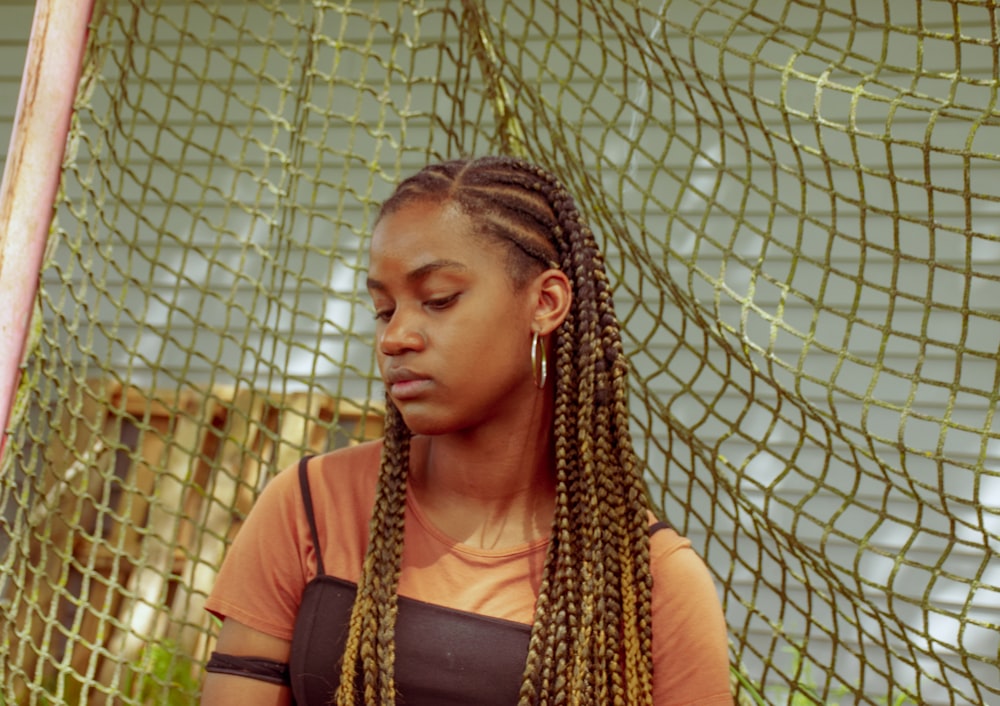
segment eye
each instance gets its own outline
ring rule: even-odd
[[[444,310],[453,304],[458,299],[458,294],[454,294],[442,297],[433,298],[425,301],[425,306],[430,309],[435,310]]]
[[[390,320],[394,312],[394,309],[388,308],[376,308],[374,313],[374,317],[377,322],[386,322]]]

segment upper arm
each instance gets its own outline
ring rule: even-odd
[[[206,706],[289,706],[291,702],[290,688],[247,677],[209,672],[205,677],[202,690],[201,703]],[[215,648],[217,652],[230,655],[259,657],[282,662],[288,662],[290,651],[290,642],[256,630],[230,618],[224,621]]]

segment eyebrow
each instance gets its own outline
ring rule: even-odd
[[[421,280],[436,272],[443,270],[457,270],[461,271],[468,270],[467,265],[458,261],[447,259],[438,259],[425,264],[411,271],[406,274],[406,279],[408,283],[413,283]],[[366,285],[368,289],[385,290],[386,286],[381,281],[368,276],[366,279]]]

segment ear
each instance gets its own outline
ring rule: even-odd
[[[534,309],[532,315],[533,328],[540,335],[545,336],[552,332],[565,320],[568,315],[572,301],[572,286],[566,275],[561,271],[555,268],[546,270],[537,276],[532,285],[531,289],[534,296],[533,301]]]

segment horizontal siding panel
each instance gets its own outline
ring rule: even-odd
[[[7,46],[21,47],[21,58],[19,62],[23,63],[23,57],[30,33],[31,24],[35,10],[35,0],[5,0],[1,11],[3,20],[0,24],[0,48]],[[5,63],[0,63],[0,73],[6,73],[5,69],[10,67]]]
[[[778,380],[785,392],[811,392],[816,400],[807,403],[810,411],[838,417],[843,424],[856,425],[864,418],[871,431],[878,431],[888,438],[896,438],[900,423],[910,427],[933,427],[936,419],[948,417],[947,434],[957,439],[948,445],[952,454],[964,455],[961,444],[972,444],[968,451],[978,454],[980,445],[966,434],[971,430],[992,429],[992,434],[1000,434],[1000,421],[991,420],[992,401],[988,391],[971,385],[953,393],[946,387],[950,382],[948,361],[942,361],[938,384],[931,384],[935,371],[933,364],[929,365],[920,384],[914,386],[903,376],[892,378],[882,371],[876,381],[871,374],[851,380],[821,378],[811,373],[809,360],[797,381],[789,372],[786,380]],[[748,406],[744,391],[751,386],[699,371],[695,365],[673,365],[665,370],[644,370],[644,356],[636,354],[631,359],[633,374],[651,398],[670,401],[670,411],[682,421],[700,418],[711,409],[714,416],[725,419],[727,413],[742,410]],[[754,385],[755,405],[775,406],[776,394],[759,381]],[[925,429],[910,442],[937,443],[938,430]],[[867,405],[858,399],[873,382],[877,395]],[[711,438],[708,429],[699,429],[699,435]],[[697,376],[693,379],[683,377],[687,370]],[[980,361],[979,370],[986,369],[987,364]],[[683,392],[678,392],[679,385],[684,385]]]
[[[598,159],[613,165],[625,157],[632,166],[627,180],[643,191],[649,186],[668,195],[680,187],[734,204],[742,202],[719,188],[735,189],[750,196],[749,212],[767,214],[774,198],[782,210],[828,213],[832,205],[894,212],[898,210],[926,211],[928,199],[935,198],[935,212],[965,214],[964,203],[959,197],[967,186],[979,199],[1000,201],[1000,192],[993,177],[1000,169],[992,158],[964,158],[942,151],[925,154],[918,149],[880,138],[875,146],[836,143],[823,146],[822,155],[846,161],[856,151],[865,171],[827,172],[823,163],[800,144],[793,152],[782,132],[755,133],[760,144],[733,143],[728,135],[724,155],[714,141],[698,147],[693,124],[650,123],[633,136],[629,116],[618,121],[618,129],[600,114],[573,130],[573,139]],[[299,127],[294,116],[272,111],[290,98],[276,89],[253,97],[259,101],[251,106],[244,101],[254,95],[231,87],[207,87],[188,101],[182,95],[168,98],[158,92],[142,93],[139,117],[129,121],[129,137],[116,136],[119,141],[151,144],[158,139],[175,139],[193,148],[192,165],[206,166],[224,156],[242,155],[250,143],[247,165],[267,163],[252,147],[287,147],[293,138],[335,150],[351,146],[354,154],[379,154],[362,142],[366,135],[383,140],[398,127],[433,129],[439,123],[430,107],[447,99],[440,86],[428,85],[405,91],[388,91],[385,103],[347,86],[344,103],[334,88],[329,99],[311,105],[312,115]],[[977,140],[1000,139],[1000,126],[984,126],[977,130]],[[175,115],[176,127],[162,125],[156,121],[156,114]],[[955,128],[956,141],[967,141],[968,121]],[[477,129],[487,132],[492,118],[488,110]],[[610,92],[595,99],[595,105],[605,105],[616,96]],[[890,154],[897,179],[890,185],[887,175]],[[926,122],[913,125],[914,133],[924,134]],[[338,117],[334,105],[344,105],[349,111]],[[892,140],[898,140],[899,123],[894,123]],[[572,112],[562,118],[576,126]],[[753,204],[755,193],[767,201]],[[924,185],[930,181],[934,186],[930,193]],[[484,101],[475,91],[470,97]]]
[[[670,215],[650,211],[643,215],[636,212],[626,214],[634,224],[642,222],[651,239],[645,253],[654,263],[675,272],[676,284],[686,291],[689,273],[699,281],[733,263],[759,279],[754,304],[766,308],[778,302],[783,291],[768,285],[768,280],[783,281],[793,272],[815,272],[810,262],[829,266],[840,283],[891,283],[890,273],[895,260],[922,284],[930,276],[927,260],[933,256],[937,273],[959,284],[967,262],[973,267],[967,274],[973,293],[977,282],[991,283],[1000,277],[1000,239],[975,238],[963,233],[946,230],[943,220],[932,235],[924,228],[903,225],[901,236],[908,244],[907,252],[893,258],[890,218],[869,218],[871,238],[825,230],[815,224],[803,223],[805,237],[798,237],[798,218],[791,216],[776,218],[766,241],[746,223],[733,232],[731,220],[716,214],[706,219],[703,232],[714,234],[720,245],[713,250],[699,243],[697,271],[689,270],[695,233],[685,234],[669,226]],[[98,217],[111,231],[127,235],[130,246],[141,250],[155,247],[166,238],[181,243],[192,229],[204,230],[217,248],[239,247],[252,228],[280,227],[278,197],[263,181],[253,183],[257,192],[222,195],[226,180],[218,179],[218,201],[174,198],[168,207],[161,201],[120,200],[103,205]],[[361,244],[362,228],[373,215],[374,204],[352,197],[349,190],[341,200],[339,173],[332,175],[328,188],[337,193],[337,201],[294,205],[306,212],[311,222],[305,223],[301,210],[290,240],[304,244],[318,240],[332,242],[331,227],[335,227],[340,250],[352,252]],[[632,306],[654,310],[659,308],[634,302],[631,289],[642,275],[632,263],[621,263],[621,250],[612,243],[604,245],[609,270],[620,277],[624,272],[632,281],[622,282],[620,312]],[[971,302],[980,313],[1000,308],[1000,300],[976,294]],[[369,169],[357,169],[347,172],[344,183],[360,183],[370,178]],[[898,279],[898,287],[906,294],[912,276]],[[867,266],[863,276],[857,272],[857,261],[863,256]],[[802,331],[793,311],[788,313],[790,325]],[[898,303],[905,309],[915,305],[905,298]],[[828,316],[845,317],[845,311],[831,311]],[[318,228],[322,229],[322,239],[309,234]],[[961,223],[955,219],[953,227],[959,230]],[[872,313],[861,318],[875,320]]]
[[[5,164],[11,138],[15,114],[34,12],[34,3],[21,0],[13,0],[0,7],[0,73],[0,106],[5,106],[0,112],[0,166]]]

